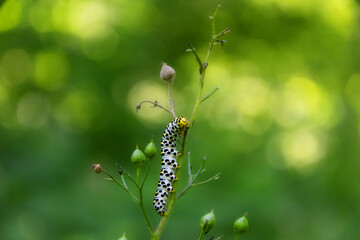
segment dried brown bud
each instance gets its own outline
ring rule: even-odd
[[[163,63],[163,65],[161,69],[160,74],[161,79],[165,80],[170,82],[174,80],[175,78],[176,73],[174,69],[166,64],[167,63]]]
[[[94,164],[96,163],[92,164],[92,167],[96,173],[101,173],[102,171],[101,165],[99,164]]]

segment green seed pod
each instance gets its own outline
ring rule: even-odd
[[[212,229],[214,228],[216,220],[213,211],[213,209],[210,213],[206,214],[201,218],[200,222],[200,226],[203,232],[206,234]]]
[[[125,238],[125,232],[122,237],[117,240],[127,240],[126,236]]]
[[[144,151],[146,156],[150,159],[151,159],[156,155],[157,151],[156,145],[154,143],[152,139],[151,141],[146,147]]]
[[[134,152],[132,153],[131,158],[131,162],[136,168],[140,168],[144,165],[146,158],[144,154],[141,150],[138,149],[138,146],[136,146],[136,148]]]
[[[233,228],[234,232],[238,235],[245,233],[247,231],[248,231],[249,226],[247,218],[247,213],[245,213],[244,216],[238,219],[234,222],[234,226]]]

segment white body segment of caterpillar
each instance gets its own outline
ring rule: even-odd
[[[173,190],[172,182],[176,180],[175,171],[179,167],[176,158],[178,154],[176,147],[176,142],[177,138],[183,134],[188,126],[188,120],[182,117],[178,117],[169,123],[163,134],[162,138],[161,147],[161,153],[162,159],[161,164],[160,179],[158,183],[157,188],[153,202],[156,211],[161,215],[166,215],[165,208],[167,200],[170,194]]]

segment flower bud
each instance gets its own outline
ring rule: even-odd
[[[146,156],[150,159],[151,159],[156,155],[157,151],[156,146],[153,141],[152,139],[151,141],[146,147],[144,151]]]
[[[212,209],[212,211],[210,213],[206,214],[201,218],[200,222],[200,226],[203,232],[206,234],[212,229],[214,228],[216,220],[215,221],[215,216]]]
[[[160,73],[161,80],[162,79],[170,82],[174,80],[175,78],[176,73],[174,69],[166,64],[167,63],[163,63]]]
[[[248,231],[249,226],[248,223],[247,217],[247,213],[245,213],[244,216],[238,219],[234,222],[234,226],[233,229],[235,233],[239,235],[245,233],[247,231]]]
[[[131,158],[131,162],[136,168],[140,168],[144,165],[146,158],[143,152],[136,147],[135,151],[132,153]]]
[[[101,173],[102,171],[101,165],[99,164],[94,164],[96,163],[92,164],[92,167],[96,173]]]
[[[117,240],[127,240],[126,236],[125,238],[125,232],[122,237]]]

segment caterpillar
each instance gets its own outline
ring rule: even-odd
[[[165,208],[166,204],[169,194],[173,192],[172,182],[177,180],[175,173],[176,170],[179,166],[176,160],[178,153],[176,149],[176,141],[178,137],[183,135],[188,126],[188,120],[183,117],[176,117],[173,121],[169,123],[162,136],[161,147],[161,153],[162,159],[161,163],[160,180],[158,181],[157,188],[153,202],[156,211],[161,215],[166,215]]]

